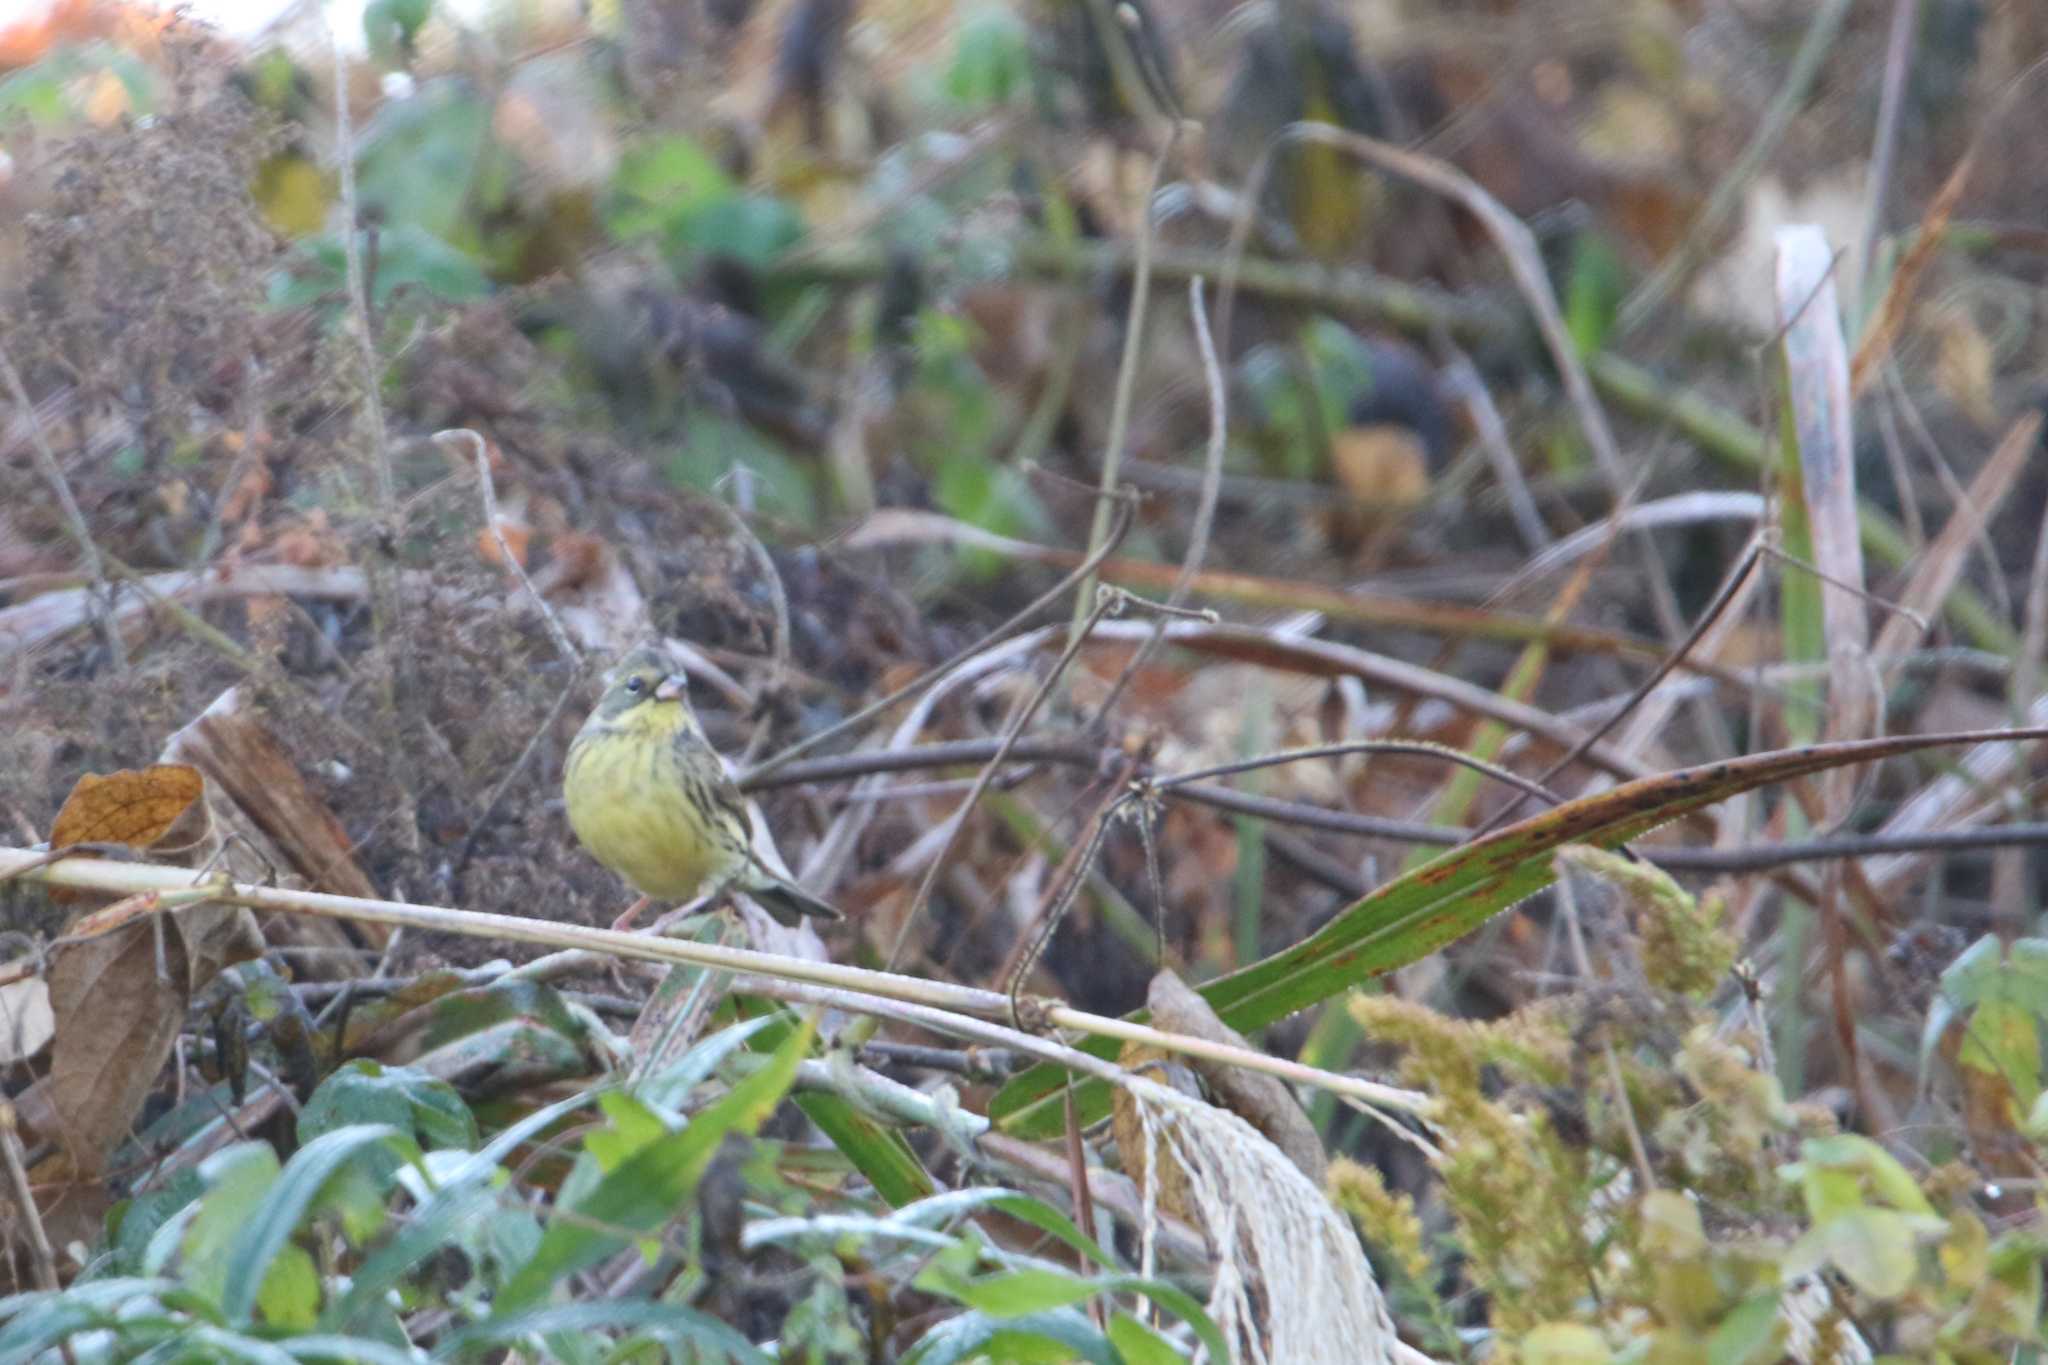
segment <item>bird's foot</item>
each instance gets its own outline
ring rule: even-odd
[[[612,922],[610,928],[617,931],[628,931],[639,914],[653,902],[651,897],[643,895]]]

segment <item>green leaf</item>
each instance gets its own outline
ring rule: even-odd
[[[383,1299],[417,1264],[446,1246],[459,1245],[466,1233],[494,1214],[498,1193],[475,1182],[454,1190],[444,1190],[399,1223],[390,1239],[380,1244],[351,1275],[347,1292],[324,1312],[319,1325],[330,1331],[365,1330],[385,1309]]]
[[[1750,1296],[1724,1317],[1708,1338],[1706,1347],[1709,1365],[1765,1365],[1779,1358],[1778,1339],[1781,1316],[1778,1293],[1774,1291]]]
[[[2001,1078],[2009,1087],[2018,1106],[2029,1106],[2041,1092],[2041,1052],[2037,1017],[2009,1003],[1995,1000],[1980,1004],[1970,1015],[1957,1056],[1957,1064]]]
[[[1641,1207],[1641,1244],[1644,1251],[1657,1259],[1660,1264],[1665,1260],[1688,1258],[1704,1254],[1709,1248],[1698,1206],[1692,1199],[1676,1191],[1654,1190],[1644,1197]]]
[[[777,1044],[786,1039],[787,1017],[779,1008],[769,1007],[768,1012],[732,1025],[697,1042],[679,1058],[635,1083],[633,1089],[636,1096],[655,1109],[667,1112],[679,1112],[695,1088],[730,1055],[764,1032],[772,1032]]]
[[[1078,1358],[1094,1365],[1120,1365],[1111,1343],[1082,1315],[1071,1310],[1060,1310],[1033,1317],[997,1320],[972,1311],[957,1314],[929,1330],[903,1357],[904,1365],[948,1365],[974,1358],[1024,1365],[1063,1365]]]
[[[2048,730],[2030,728],[1830,743],[1742,757],[1627,782],[1604,793],[1578,798],[1448,851],[1378,888],[1295,946],[1205,985],[1200,991],[1229,1026],[1246,1034],[1423,957],[1458,939],[1555,881],[1553,853],[1570,842],[1614,848],[1689,813],[1739,793],[1837,768],[1952,745],[2048,737]],[[1014,1078],[991,1102],[990,1115],[1004,1131],[1039,1138],[1060,1130],[1064,1119],[1058,1098],[1063,1072],[1047,1063]],[[1093,1122],[1108,1111],[1103,1083],[1091,1080],[1080,1088],[1082,1122]],[[1115,1042],[1091,1039],[1083,1048],[1098,1056],[1114,1056]]]
[[[1024,1269],[984,1277],[945,1287],[944,1291],[969,1306],[992,1317],[1012,1318],[1067,1306],[1084,1301],[1095,1294],[1096,1288],[1087,1280],[1066,1272],[1042,1269]]]
[[[409,61],[413,54],[417,32],[425,23],[430,13],[430,0],[371,0],[364,8],[363,26],[367,47],[375,59],[386,64]]]
[[[2023,1130],[2028,1137],[2038,1143],[2048,1141],[2048,1091],[2044,1091],[2035,1100],[2025,1121]]]
[[[301,1146],[333,1130],[356,1124],[382,1124],[413,1137],[422,1149],[452,1147],[468,1150],[477,1146],[479,1135],[474,1115],[454,1087],[437,1077],[409,1066],[386,1067],[367,1059],[352,1060],[326,1078],[305,1105],[296,1127]]]
[[[168,1280],[120,1276],[107,1280],[75,1282],[62,1291],[38,1291],[10,1296],[0,1301],[0,1361],[39,1359],[39,1354],[82,1333],[143,1311],[177,1287]]]
[[[448,243],[456,242],[472,210],[472,194],[485,167],[490,133],[490,109],[461,79],[447,78],[428,82],[411,98],[384,102],[357,142],[357,187],[359,210],[365,221],[379,222],[385,234],[409,226]]]
[[[1007,1215],[1029,1224],[1051,1234],[1101,1267],[1114,1270],[1117,1264],[1094,1239],[1086,1235],[1062,1212],[1041,1200],[1024,1195],[1010,1195],[995,1200],[993,1205]]]
[[[611,1092],[594,1087],[527,1114],[492,1137],[478,1152],[462,1154],[449,1150],[426,1154],[425,1163],[434,1182],[434,1192],[354,1271],[348,1292],[327,1311],[322,1323],[331,1330],[342,1330],[366,1322],[378,1312],[384,1295],[418,1262],[446,1245],[476,1246],[496,1265],[520,1265],[532,1257],[540,1239],[535,1221],[522,1210],[499,1210],[495,1186],[503,1177],[501,1165],[514,1151],[537,1140],[570,1115]]]
[[[54,48],[32,64],[0,77],[0,117],[22,112],[33,126],[48,132],[63,132],[87,122],[87,104],[109,77],[119,82],[129,116],[144,117],[157,111],[156,77],[138,54],[112,42],[96,41],[80,45]]]
[[[321,1302],[321,1285],[312,1257],[302,1247],[285,1245],[269,1267],[257,1299],[263,1322],[269,1328],[291,1330],[310,1328],[316,1322]]]
[[[266,1143],[248,1142],[230,1146],[201,1163],[200,1172],[208,1187],[181,1241],[186,1285],[212,1305],[224,1304],[230,1288],[228,1252],[243,1229],[252,1221],[261,1200],[277,1178],[281,1166],[273,1149]]]
[[[636,1098],[619,1092],[612,1092],[600,1098],[599,1107],[610,1121],[606,1128],[592,1132],[585,1140],[585,1152],[596,1161],[600,1172],[610,1173],[632,1156],[673,1131],[653,1110]]]
[[[135,1274],[141,1270],[145,1250],[160,1228],[204,1193],[206,1185],[195,1168],[185,1167],[170,1174],[163,1185],[116,1204],[107,1219],[112,1268],[121,1273]]]
[[[676,243],[698,253],[729,255],[749,264],[765,267],[805,236],[806,228],[802,215],[787,200],[760,194],[734,194],[715,200],[681,218],[674,233]]]
[[[1031,78],[1030,35],[1024,23],[1007,8],[981,5],[963,19],[956,32],[954,54],[943,81],[944,96],[971,112],[1005,104],[1028,87]]]
[[[387,1125],[358,1125],[330,1132],[301,1148],[269,1184],[261,1200],[237,1232],[226,1258],[226,1284],[221,1299],[223,1317],[231,1324],[248,1325],[267,1274],[288,1241],[331,1178],[364,1152],[385,1147],[417,1160],[420,1151],[412,1139]]]
[[[501,1313],[452,1333],[436,1350],[436,1359],[460,1359],[477,1346],[568,1333],[630,1329],[651,1334],[689,1349],[681,1357],[688,1360],[732,1360],[754,1365],[769,1365],[769,1359],[734,1329],[700,1311],[681,1305],[634,1300],[618,1300],[545,1306],[514,1313]]]
[[[1576,238],[1563,307],[1566,330],[1579,357],[1593,356],[1602,350],[1612,330],[1627,285],[1620,256],[1598,232],[1584,230]]]
[[[417,227],[402,226],[379,233],[376,273],[372,292],[374,304],[382,308],[400,289],[415,289],[454,302],[488,295],[492,286],[480,266],[469,257]],[[339,238],[328,235],[296,243],[286,266],[272,275],[266,300],[274,308],[285,310],[322,304],[338,312],[346,298],[346,252]]]
[[[492,1318],[517,1312],[535,1304],[560,1279],[600,1259],[620,1244],[612,1228],[646,1234],[667,1223],[686,1203],[703,1171],[728,1133],[754,1133],[786,1093],[813,1036],[814,1022],[807,1019],[765,1065],[695,1117],[686,1127],[643,1147],[606,1176],[589,1195],[551,1221],[539,1247],[500,1293]]]
[[[1801,1146],[1801,1165],[1822,1166],[1856,1175],[1867,1181],[1873,1193],[1896,1210],[1930,1217],[1935,1212],[1911,1174],[1900,1162],[1879,1144],[1858,1134],[1839,1134],[1833,1136],[1806,1140]]]
[[[1843,1214],[1817,1229],[1828,1258],[1861,1292],[1883,1299],[1897,1298],[1912,1285],[1918,1262],[1915,1233],[1909,1218],[1892,1210],[1867,1208]]]
[[[2038,1017],[2048,1017],[2048,939],[2026,938],[2015,940],[2006,948],[1994,934],[1986,934],[1962,953],[1940,975],[1942,994],[1957,1006],[1967,1008],[1993,1002],[2011,1004]]]
[[[410,1351],[397,1349],[381,1341],[363,1337],[328,1334],[295,1335],[279,1345],[297,1361],[333,1361],[340,1365],[418,1365],[418,1356]]]
[[[877,1194],[893,1207],[900,1207],[932,1194],[938,1188],[901,1131],[887,1128],[866,1117],[840,1096],[814,1092],[797,1097],[798,1107],[873,1186]]]
[[[667,474],[679,484],[708,491],[740,466],[759,481],[759,505],[762,511],[808,526],[815,520],[815,498],[808,476],[791,458],[747,425],[702,407],[691,411],[685,421],[683,446],[667,460]]]
[[[699,143],[681,135],[668,135],[628,149],[621,158],[601,210],[605,226],[612,236],[623,243],[642,236],[673,233],[694,213],[736,192],[733,182]]]
[[[1107,1328],[1108,1338],[1126,1365],[1184,1365],[1186,1357],[1142,1322],[1125,1311],[1117,1310],[1112,1315]]]
[[[1593,1328],[1577,1323],[1546,1323],[1531,1330],[1523,1336],[1516,1358],[1528,1365],[1606,1365],[1612,1354],[1604,1338]]]

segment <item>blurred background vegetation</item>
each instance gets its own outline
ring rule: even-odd
[[[1001,990],[1121,784],[1301,746],[1400,736],[1463,748],[1536,778],[1624,700],[1712,603],[1802,454],[1786,404],[1778,230],[1818,224],[1859,376],[1849,457],[1873,604],[1910,600],[1926,618],[1883,675],[1876,735],[2044,723],[2048,466],[2025,419],[2048,397],[2045,9],[2029,0],[1017,0],[393,0],[181,19],[113,0],[56,0],[0,27],[0,817],[24,847],[43,838],[79,775],[146,765],[235,688],[302,787],[325,854],[283,849],[300,885],[601,926],[624,902],[561,822],[560,759],[608,656],[648,633],[690,642],[712,740],[743,762],[769,756],[976,643],[1100,545],[1105,481],[1142,495],[1103,578],[1163,600],[1178,575],[1234,629],[1148,653],[1136,627],[1082,651],[1033,733],[1097,745],[1103,767],[1026,766],[990,789],[922,910],[919,889],[973,763],[880,791],[821,780],[758,793],[792,866],[851,913],[831,955]],[[1173,1360],[1209,1338],[1213,1269],[1194,1251],[1140,1291],[1133,1225],[967,1156],[938,1116],[901,1149],[918,1176],[893,1189],[847,1126],[778,1104],[809,1036],[726,1001],[646,1092],[565,1117],[648,988],[591,970],[542,984],[507,978],[506,945],[439,935],[299,941],[273,926],[256,962],[179,993],[111,1167],[42,1173],[68,1297],[0,1304],[0,1337],[49,1348],[70,1333],[196,1360],[324,1332],[364,1358],[411,1343],[454,1357],[664,1358]],[[1427,1141],[1306,1093],[1334,1204],[1356,1219],[1407,1349],[1450,1360],[2040,1359],[2044,854],[2037,845],[1697,872],[1667,898],[1571,879],[1444,951],[1259,1034],[1271,1053],[1398,1079],[1447,1105]],[[1243,803],[1234,813],[1175,803],[1108,832],[1028,987],[1110,1015],[1140,1007],[1161,964],[1206,981],[1299,942],[1435,846],[1288,821]],[[1562,792],[1815,739],[1825,648],[1792,605],[1807,569],[1770,557],[1663,701],[1553,783]],[[1706,849],[2040,818],[2039,746],[1875,768],[1847,807],[1747,795],[1671,837]],[[1342,753],[1235,778],[1248,796],[1463,833],[1504,817],[1516,794],[1422,755]],[[924,739],[987,739],[1043,678],[1058,640],[950,692],[918,724]],[[1521,278],[1482,213],[1297,128],[1305,122],[1418,151],[1467,178],[1527,231]],[[686,1251],[610,1204],[615,1242],[568,1252],[538,1202],[592,1200],[613,1176],[684,1209]],[[931,1240],[894,1240],[887,1208],[986,1182],[1029,1188],[1001,1210],[933,1214]],[[362,1123],[489,1160],[429,1195]],[[301,1108],[221,1129],[252,1045]],[[647,1300],[684,1316],[518,1319],[549,1292],[584,1305]],[[15,885],[0,906],[32,947],[73,913]],[[425,1253],[349,1286],[407,1208]],[[655,1131],[696,1134],[655,1180],[617,1175]],[[48,1075],[47,1031],[8,1050],[10,1096]],[[88,1285],[152,1283],[130,1336]],[[347,976],[373,978],[377,1034],[334,1003]],[[447,428],[480,435],[498,518],[481,522],[475,461]],[[495,1054],[490,1074],[421,1067],[459,1042]],[[522,601],[511,558],[567,628],[573,655]],[[953,1079],[978,1115],[998,1079],[956,1059]],[[785,1236],[769,1224],[835,1210],[869,1220]],[[1531,290],[1556,299],[1564,355],[1531,322]],[[262,1248],[234,1237],[259,1208],[284,1229]],[[862,1063],[921,1084],[931,1069],[874,1051]],[[1192,315],[1199,298],[1219,356],[1212,382]]]

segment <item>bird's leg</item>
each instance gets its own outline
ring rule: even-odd
[[[653,901],[650,896],[642,895],[612,922],[610,928],[619,931],[628,931],[637,917]]]

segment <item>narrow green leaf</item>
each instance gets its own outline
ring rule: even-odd
[[[537,1251],[500,1292],[493,1319],[533,1306],[559,1279],[596,1261],[620,1244],[611,1227],[645,1234],[665,1224],[685,1202],[727,1133],[754,1133],[786,1093],[812,1038],[813,1022],[806,1020],[762,1067],[681,1129],[642,1148],[605,1176],[588,1197],[576,1203],[575,1218],[552,1220]]]
[[[1706,1340],[1709,1365],[1764,1365],[1779,1358],[1778,1340],[1779,1336],[1780,1306],[1777,1293],[1773,1291],[1750,1296],[1723,1318]]]
[[[614,1300],[545,1306],[512,1313],[500,1313],[449,1335],[435,1350],[435,1360],[459,1359],[477,1346],[556,1334],[627,1329],[652,1333],[695,1349],[685,1359],[731,1360],[753,1365],[769,1365],[769,1359],[735,1329],[704,1313],[686,1306],[642,1300]]]
[[[1113,1270],[1118,1266],[1095,1240],[1087,1235],[1062,1212],[1041,1200],[1024,1195],[1014,1195],[997,1199],[993,1205],[1006,1214],[1051,1234],[1101,1267]]]
[[[974,1311],[962,1312],[936,1325],[903,1356],[904,1365],[949,1365],[975,1358],[1015,1365],[1061,1365],[1077,1359],[1096,1365],[1120,1365],[1113,1346],[1084,1316],[1069,1308],[1018,1319],[993,1319]]]
[[[412,1139],[387,1125],[359,1125],[330,1132],[299,1149],[278,1175],[233,1242],[226,1263],[227,1278],[221,1301],[224,1319],[233,1324],[249,1324],[268,1270],[330,1178],[367,1150],[388,1148],[417,1161],[420,1151]]]
[[[274,1150],[265,1142],[238,1143],[207,1158],[199,1170],[208,1187],[178,1242],[186,1288],[218,1310],[229,1290],[228,1254],[236,1239],[249,1224],[260,1202],[276,1181],[281,1166]]]
[[[1128,1313],[1118,1309],[1111,1317],[1107,1329],[1109,1339],[1127,1365],[1184,1365],[1186,1357],[1143,1323]]]
[[[1098,1291],[1089,1281],[1067,1272],[1044,1269],[1025,1269],[991,1275],[949,1287],[947,1292],[969,1306],[993,1317],[1014,1318],[1080,1303],[1092,1297]]]
[[[1567,843],[1586,843],[1607,849],[1629,842],[1681,816],[1748,790],[1833,769],[1947,746],[2048,737],[2048,729],[2018,729],[1895,737],[1818,745],[1736,758],[1627,782],[1606,792],[1567,802],[1454,849],[1378,888],[1301,943],[1204,986],[1201,992],[1228,1025],[1246,1034],[1438,950],[1555,881],[1552,854]],[[1043,1064],[1014,1079],[991,1101],[990,1114],[1006,1132],[1037,1138],[1058,1130],[1063,1119],[1055,1095],[1062,1082],[1060,1069]],[[1101,1082],[1089,1082],[1080,1089],[1082,1120],[1092,1122],[1108,1109]],[[1095,1040],[1086,1049],[1100,1056],[1114,1056],[1114,1044]]]
[[[937,1186],[902,1133],[873,1122],[840,1096],[821,1093],[808,1093],[798,1097],[795,1103],[873,1186],[882,1199],[893,1207],[900,1207],[935,1193]]]

